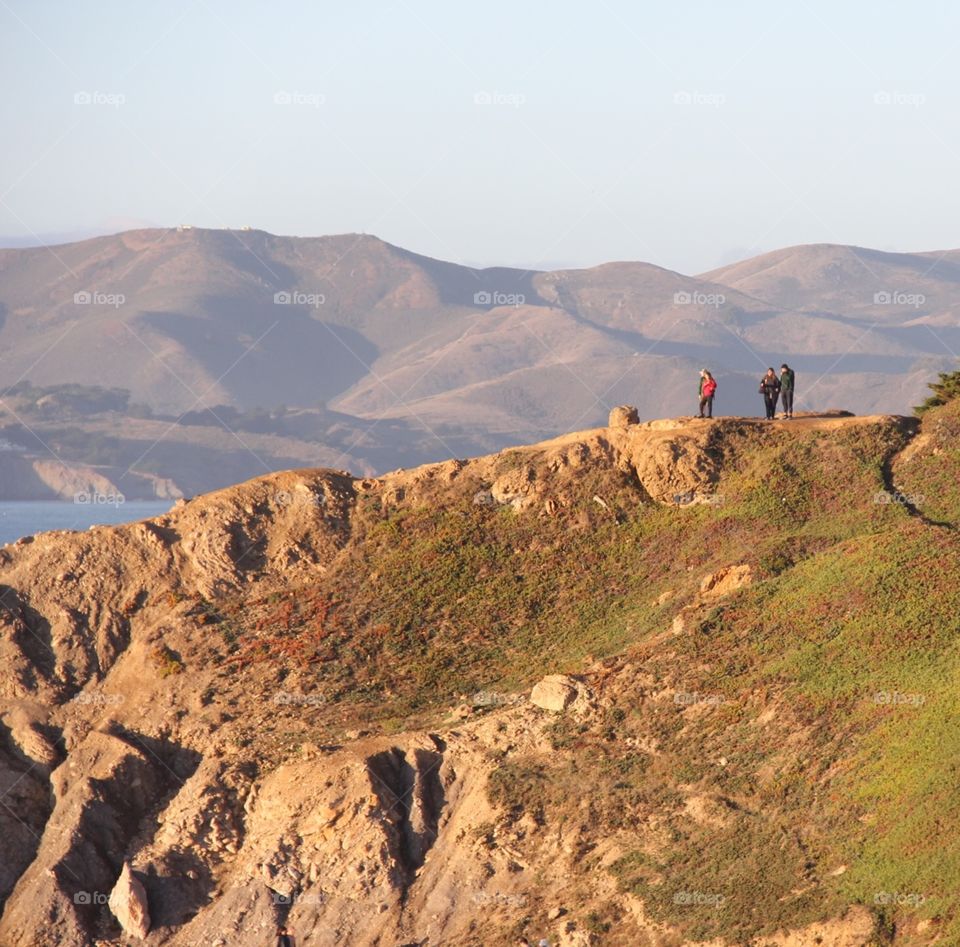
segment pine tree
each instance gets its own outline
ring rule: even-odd
[[[935,393],[930,396],[920,405],[914,408],[914,412],[919,416],[932,408],[940,406],[960,397],[960,371],[955,371],[951,373],[940,373],[938,381],[930,383],[928,387]]]

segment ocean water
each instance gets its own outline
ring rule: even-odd
[[[91,525],[124,523],[164,514],[172,507],[173,501],[127,501],[122,503],[100,504],[90,504],[50,501],[18,501],[0,502],[0,545],[5,545],[25,536],[51,530],[87,530]]]

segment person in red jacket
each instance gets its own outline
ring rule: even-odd
[[[699,418],[712,418],[713,399],[718,385],[709,370],[703,369],[700,374],[701,378],[700,385]],[[706,415],[704,412],[706,408]]]

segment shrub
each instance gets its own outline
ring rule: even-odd
[[[152,650],[151,655],[153,661],[158,670],[160,676],[163,678],[183,672],[185,666],[181,658],[174,651],[164,644],[159,644]]]

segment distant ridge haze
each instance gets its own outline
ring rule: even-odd
[[[0,249],[0,384],[6,387],[27,376],[35,385],[72,382],[128,388],[133,400],[172,414],[223,403],[240,409],[324,406],[365,422],[399,419],[432,438],[439,458],[445,436],[479,450],[600,424],[613,404],[632,402],[646,419],[695,411],[697,370],[706,365],[719,377],[718,412],[759,413],[755,382],[767,365],[787,361],[799,371],[798,401],[811,408],[844,407],[860,413],[907,413],[936,372],[955,365],[960,342],[960,251],[894,253],[830,244],[784,248],[691,277],[644,262],[614,262],[581,269],[535,270],[507,267],[475,269],[421,255],[364,234],[285,238],[257,230],[136,229],[52,247]]]

